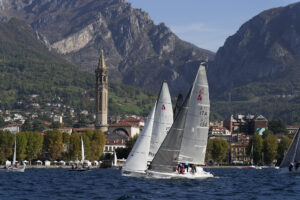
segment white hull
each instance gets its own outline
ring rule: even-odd
[[[202,167],[197,167],[197,172],[195,173],[190,172],[192,171],[186,172],[183,174],[179,174],[178,172],[168,173],[159,172],[148,170],[147,173],[147,177],[149,178],[166,179],[179,179],[183,178],[188,179],[197,179],[212,178],[213,176],[211,173],[207,172],[204,171]]]
[[[262,169],[262,167],[260,166],[256,166],[252,165],[247,167],[249,169]]]
[[[122,170],[122,176],[137,177],[146,177],[146,172],[144,171],[130,171]]]
[[[298,174],[300,173],[300,169],[299,167],[296,171],[294,167],[292,170],[293,171],[289,171],[288,167],[284,167],[286,168],[280,168],[279,171],[280,174],[288,174],[289,172],[289,174],[293,173]]]
[[[25,166],[21,166],[19,167],[9,167],[5,170],[8,172],[24,172],[25,170]]]

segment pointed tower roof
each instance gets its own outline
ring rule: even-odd
[[[103,49],[101,49],[101,52],[99,60],[98,69],[106,69],[106,64],[105,63]]]

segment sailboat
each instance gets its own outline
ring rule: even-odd
[[[72,165],[72,167],[71,171],[85,171],[90,170],[89,166],[86,166],[85,163],[85,156],[84,145],[82,137],[81,138],[81,160],[80,164],[82,165],[75,165],[77,166]]]
[[[197,73],[194,83],[178,113],[172,126],[156,154],[147,172],[147,176],[153,178],[203,178],[214,177],[209,172],[205,172],[199,165],[205,165],[205,155],[208,136],[210,104],[209,99],[209,93],[207,80],[205,66],[201,64]],[[179,165],[183,166],[184,162],[192,168],[188,171],[181,172],[178,168]]]
[[[259,166],[255,166],[254,164],[253,157],[253,143],[252,141],[251,152],[251,156],[250,154],[251,158],[251,162],[250,160],[251,165],[246,167],[249,169],[261,169],[263,168]]]
[[[294,137],[292,142],[288,150],[281,163],[280,168],[280,173],[300,173],[300,150],[299,145],[300,145],[299,141],[300,137],[300,130],[299,128],[295,136]]]
[[[154,118],[156,104],[156,102],[147,118],[147,120],[143,129],[137,140],[130,153],[127,159],[122,168],[122,175],[125,176],[137,176],[135,177],[143,176],[145,175],[147,168],[147,164],[148,156],[150,148],[150,143],[152,134]]]
[[[9,172],[24,172],[25,170],[25,166],[26,168],[25,162],[23,166],[18,166],[16,162],[16,133],[14,139],[15,140],[14,143],[14,148],[13,161],[12,166],[8,167],[7,170]]]
[[[165,137],[173,122],[173,112],[171,98],[168,86],[166,81],[163,81],[159,94],[158,98],[151,111],[147,119],[146,123],[142,132],[138,138],[125,163],[122,168],[122,176],[134,176],[136,177],[145,176],[149,161],[151,162],[158,149]]]
[[[117,168],[118,166],[117,161],[117,159],[118,161],[116,152],[115,150],[113,156],[114,154],[114,156],[112,164],[112,167]]]

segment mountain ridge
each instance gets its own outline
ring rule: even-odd
[[[181,40],[164,24],[155,25],[148,14],[140,9],[136,9],[132,8],[131,4],[121,0],[100,1],[92,0],[83,1],[77,0],[64,0],[66,1],[52,0],[43,1],[41,0],[13,0],[10,4],[8,0],[2,0],[3,4],[7,6],[3,6],[4,13],[0,14],[4,20],[13,16],[24,19],[36,31],[38,36],[49,48],[54,49],[66,59],[81,68],[93,73],[97,63],[100,49],[104,49],[107,64],[110,72],[110,76],[114,81],[136,86],[153,91],[158,91],[162,80],[167,80],[171,91],[176,97],[178,92],[186,93],[190,86],[201,61],[213,58],[214,53],[197,47]]]

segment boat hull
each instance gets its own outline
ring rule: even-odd
[[[168,173],[159,172],[148,170],[147,173],[147,177],[149,178],[166,179],[197,179],[212,178],[213,176],[211,173],[204,171],[202,167],[196,167],[196,173],[193,173],[190,171],[183,174],[179,174],[178,172]]]
[[[25,170],[25,166],[21,166],[19,167],[9,167],[5,170],[8,172],[24,172]]]

